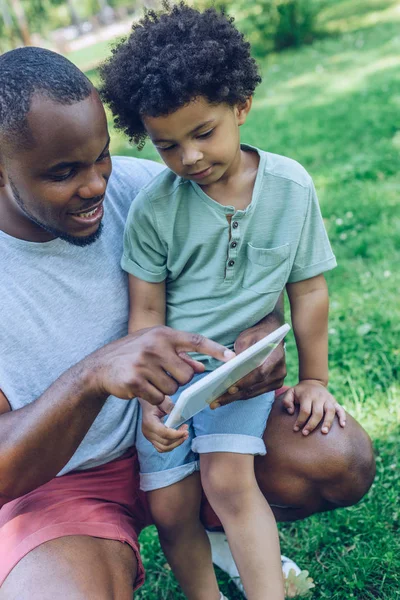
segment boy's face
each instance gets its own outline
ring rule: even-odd
[[[240,145],[239,126],[244,123],[251,106],[251,98],[247,100],[245,104],[232,106],[224,103],[211,105],[205,97],[199,97],[183,107],[166,116],[143,118],[144,125],[153,143],[168,167],[179,176],[196,182],[200,185],[208,186],[227,179],[235,173],[240,161]]]

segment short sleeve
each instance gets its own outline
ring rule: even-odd
[[[157,283],[165,280],[167,276],[167,270],[166,265],[167,255],[166,248],[162,241],[157,227],[156,220],[152,206],[146,192],[141,191],[131,205],[125,227],[123,243],[123,255],[121,261],[121,266],[125,271],[142,280],[152,283]]]
[[[332,269],[336,267],[336,260],[331,248],[329,240],[325,229],[314,185],[311,180],[309,190],[307,210],[291,272],[287,283],[293,283],[314,277],[324,272]]]

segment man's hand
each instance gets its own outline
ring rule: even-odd
[[[217,408],[237,400],[245,400],[280,388],[283,384],[286,373],[285,355],[282,342],[269,356],[260,367],[256,369],[239,381],[220,397],[211,404],[211,408]],[[257,325],[242,332],[238,337],[234,345],[235,351],[238,355],[281,325],[276,319],[266,319]]]
[[[161,453],[168,452],[182,444],[188,437],[188,425],[183,425],[177,430],[171,428],[167,428],[162,421],[163,417],[170,413],[174,405],[167,396],[162,403],[157,406],[153,406],[145,401],[141,401],[142,413],[142,431],[147,440],[152,443],[156,450]]]
[[[346,421],[346,414],[343,408],[320,382],[315,380],[304,380],[287,391],[284,396],[283,401],[283,405],[290,414],[294,414],[296,403],[300,406],[299,414],[293,428],[295,432],[302,430],[302,434],[306,436],[314,430],[322,421],[321,430],[323,434],[328,434],[336,414],[341,427],[345,427]]]
[[[85,359],[84,363],[87,370],[88,386],[92,394],[100,397],[112,395],[122,399],[129,400],[135,397],[141,397],[151,404],[158,405],[162,403],[166,395],[170,396],[177,391],[178,387],[190,381],[194,373],[204,372],[204,365],[188,356],[186,352],[196,352],[206,354],[224,362],[236,355],[223,346],[200,335],[178,331],[161,325],[136,332],[103,347]]]

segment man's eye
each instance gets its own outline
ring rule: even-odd
[[[72,169],[64,173],[61,173],[53,174],[49,177],[54,181],[63,181],[69,179],[74,173],[74,169]]]
[[[96,162],[100,162],[106,159],[109,159],[110,157],[110,151],[108,150],[102,154],[97,160]]]
[[[197,137],[200,138],[206,138],[211,136],[214,131],[214,129],[212,129],[204,133],[198,135]]]

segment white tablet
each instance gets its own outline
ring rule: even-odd
[[[285,324],[262,339],[238,355],[183,391],[165,422],[166,427],[176,428],[205,408],[237,382],[252,371],[261,365],[283,339],[290,329],[289,325]]]

